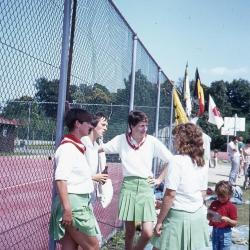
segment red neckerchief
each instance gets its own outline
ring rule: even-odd
[[[86,148],[79,138],[78,138],[71,134],[66,134],[68,135],[65,135],[60,144],[61,145],[67,143],[72,143],[80,152],[84,154],[84,153],[86,150]]]
[[[134,149],[134,150],[138,150],[144,143],[146,139],[146,135],[147,136],[146,134],[142,141],[138,144],[136,144],[133,142],[134,140],[132,137],[131,133],[126,133],[126,139],[130,147]]]

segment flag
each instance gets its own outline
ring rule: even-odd
[[[199,103],[199,109],[198,116],[201,116],[204,112],[205,103],[204,100],[204,93],[203,89],[201,85],[200,77],[199,76],[198,69],[196,69],[196,77],[194,93],[194,97],[196,97],[198,99]]]
[[[188,75],[188,64],[187,62],[186,66],[184,78],[183,85],[183,97],[185,104],[185,110],[188,117],[192,116],[191,115],[191,111],[192,109],[191,105],[190,88],[189,80]]]
[[[209,117],[208,122],[213,124],[217,125],[217,127],[219,130],[224,123],[223,118],[222,118],[220,113],[214,102],[214,101],[210,95],[209,96]]]
[[[187,123],[188,121],[188,119],[184,110],[181,103],[177,92],[175,88],[173,88],[173,100],[175,112],[175,115],[176,125],[183,123]]]

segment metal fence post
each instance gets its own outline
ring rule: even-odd
[[[136,59],[137,43],[137,41],[138,39],[136,34],[135,33],[133,40],[133,44],[132,61],[131,78],[131,83],[130,96],[129,111],[133,110],[134,108],[134,97],[135,81],[135,75]]]
[[[159,116],[160,102],[160,98],[161,82],[161,69],[159,68],[158,67],[157,84],[157,99],[156,110],[155,127],[155,137],[158,138],[159,126]],[[156,176],[156,171],[158,163],[158,159],[154,159],[153,165],[154,171],[153,169],[154,173],[153,171],[154,179]]]
[[[170,151],[172,151],[172,134],[173,118],[173,107],[174,109],[173,100],[173,94],[174,86],[172,85],[171,100],[171,104],[170,117],[169,132],[169,139],[168,146]]]
[[[160,101],[160,97],[161,83],[160,78],[161,80],[161,70],[159,67],[158,71],[157,82],[157,100],[156,111],[155,126],[155,135],[158,139],[159,125],[159,117]]]
[[[69,46],[70,36],[70,32],[71,10],[71,0],[65,0],[64,3],[64,9],[63,28],[62,43],[61,58],[60,77],[59,86],[58,105],[57,112],[56,133],[56,138],[55,145],[57,148],[61,140],[63,133],[63,120],[65,109],[66,92],[67,86],[67,82],[68,60]],[[49,250],[54,250],[56,246],[55,242],[50,236],[49,243]],[[52,206],[55,195],[55,184],[53,180],[52,197]]]

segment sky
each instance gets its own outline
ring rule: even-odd
[[[115,4],[139,38],[167,76],[170,79],[176,82],[183,78],[186,64],[188,61],[188,67],[189,79],[194,79],[196,67],[199,71],[201,82],[209,87],[212,81],[222,80],[231,82],[234,79],[244,79],[250,81],[250,0],[209,0],[205,1],[191,0],[112,0]]]

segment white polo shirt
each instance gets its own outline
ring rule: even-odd
[[[145,142],[141,145],[139,149],[135,150],[128,144],[125,133],[115,137],[107,143],[103,144],[103,148],[105,153],[114,154],[119,154],[122,163],[123,169],[123,176],[136,176],[144,178],[148,178],[149,176],[153,176],[152,169],[152,161],[154,157],[158,157],[165,162],[169,162],[172,157],[172,153],[168,150],[164,144],[154,137],[150,135],[147,135]]]
[[[87,162],[85,155],[78,150],[72,143],[66,143],[61,145],[60,145],[56,151],[55,156],[56,169],[55,174],[55,180],[63,180],[67,181],[67,185],[68,193],[83,194],[87,194],[93,192],[93,183],[91,177],[91,169]]]
[[[106,165],[106,157],[104,152],[98,153],[98,151],[100,147],[96,141],[93,143],[89,137],[90,136],[85,136],[81,138],[82,143],[85,145],[86,149],[85,155],[88,163],[91,168],[92,176],[103,171]]]
[[[186,211],[189,212],[194,212],[200,208],[203,204],[203,199],[201,191],[207,189],[208,179],[208,166],[199,167],[192,162],[191,158],[187,155],[175,155],[172,159],[168,167],[167,175],[165,181],[165,188],[177,191],[176,192],[176,196],[172,206],[173,209]]]

